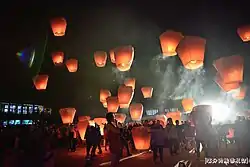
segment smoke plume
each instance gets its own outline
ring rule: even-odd
[[[116,80],[117,83],[122,84],[124,83],[124,81],[128,76],[127,77],[128,73],[126,72],[122,72],[117,69],[118,68],[112,67],[112,74],[115,76]]]

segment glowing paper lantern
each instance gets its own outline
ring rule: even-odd
[[[59,110],[59,111],[63,124],[68,124],[72,123],[76,112],[76,109],[74,108],[63,108]]]
[[[176,49],[179,43],[183,38],[183,37],[182,33],[169,30],[160,35],[160,40],[163,56],[173,56],[177,55]]]
[[[115,61],[117,69],[121,71],[128,71],[130,68],[132,64],[134,57],[134,48],[131,46],[121,46],[123,47],[116,48],[114,52],[115,54]]]
[[[241,86],[238,91],[236,91],[233,95],[234,98],[238,100],[243,100],[245,97],[247,88],[245,86]]]
[[[130,104],[134,94],[134,92],[131,86],[129,86],[121,85],[118,89],[118,99],[120,106],[121,104],[123,108],[124,105],[122,104],[126,104],[126,106]]]
[[[246,42],[250,41],[250,25],[246,25],[246,26],[239,27],[237,30],[238,35],[239,35],[242,40],[242,41]]]
[[[130,107],[130,115],[132,120],[135,121],[140,121],[142,117],[143,113],[143,105],[140,103],[133,103],[135,104],[131,104]]]
[[[135,85],[136,79],[134,78],[128,78],[124,81],[124,85],[127,86],[131,86],[133,90],[135,89]]]
[[[223,80],[224,83],[228,83],[243,82],[243,75],[244,65],[244,61],[243,57],[239,56],[235,55],[237,56],[223,57],[221,58],[216,60],[213,64],[216,69],[220,75]]]
[[[79,116],[78,119],[78,121],[81,121],[90,120],[90,116]]]
[[[96,51],[94,54],[94,58],[96,66],[99,67],[105,67],[107,58],[107,53],[103,51]]]
[[[85,119],[87,120],[79,121],[77,125],[77,126],[81,139],[84,140],[85,136],[86,130],[89,124],[89,120]]]
[[[74,59],[70,59],[66,61],[66,65],[69,72],[76,72],[78,68],[78,60]]]
[[[117,112],[118,108],[119,108],[119,104],[118,99],[117,97],[111,97],[113,96],[109,97],[105,100],[107,100],[107,108],[108,112]]]
[[[183,65],[186,69],[190,69],[192,70],[197,69],[203,66],[205,49],[206,41],[205,39],[199,37],[191,36],[187,36],[182,40],[181,40],[177,48],[177,52],[179,57],[181,60]]]
[[[156,115],[156,120],[159,120],[160,121],[162,126],[165,128],[165,127],[167,123],[167,117],[166,116],[162,114],[163,115]]]
[[[33,82],[37,90],[45,90],[46,89],[49,76],[47,75],[37,75],[33,78]]]
[[[191,112],[193,108],[194,104],[194,103],[193,99],[189,98],[184,99],[182,101],[182,105],[185,111],[187,112]]]
[[[111,92],[109,90],[105,89],[101,89],[100,92],[100,102],[102,103],[106,103],[106,99],[111,96]]]
[[[110,52],[110,58],[111,62],[115,64],[116,63],[115,59],[115,55],[114,50],[110,50],[109,54]]]
[[[93,120],[89,120],[89,125],[91,126],[95,126],[95,121]]]
[[[104,135],[104,124],[106,124],[107,123],[106,118],[94,118],[95,123],[98,125],[99,125],[101,133],[101,135]]]
[[[130,104],[130,103],[126,104],[119,104],[120,108],[125,109],[125,108],[129,108]]]
[[[150,148],[150,146],[151,136],[149,132],[149,128],[147,127],[142,126],[138,127],[133,127],[132,131],[132,135],[135,146],[136,149],[139,150],[146,150]]]
[[[215,81],[223,91],[228,92],[239,88],[240,87],[240,83],[238,82],[230,83],[226,84],[228,83],[224,83],[224,82],[221,78],[219,74],[217,74],[215,78]]]
[[[66,29],[67,25],[67,23],[65,19],[61,17],[59,18],[55,18],[51,20],[51,26],[54,36],[64,36],[65,34]]]
[[[126,114],[120,113],[116,113],[115,116],[115,118],[118,122],[123,123],[125,122],[126,118]]]
[[[169,112],[166,114],[167,118],[172,118],[173,123],[174,125],[176,120],[180,120],[181,118],[181,113],[178,111],[174,111],[176,112]]]
[[[64,53],[62,52],[53,52],[52,54],[52,58],[53,62],[55,65],[59,65],[63,63],[64,57]]]
[[[152,87],[142,87],[141,90],[144,97],[145,98],[151,98],[152,97],[153,89]]]

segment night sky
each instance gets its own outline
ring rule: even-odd
[[[212,63],[216,58],[238,54],[242,55],[245,59],[244,84],[249,85],[249,81],[250,44],[242,42],[237,33],[237,28],[242,25],[250,24],[249,6],[247,1],[223,0],[213,2],[205,0],[201,2],[191,1],[168,1],[150,3],[146,1],[136,2],[123,1],[116,2],[108,1],[107,3],[78,1],[65,3],[46,3],[42,4],[26,3],[7,4],[2,6],[1,17],[1,80],[0,101],[21,103],[26,102],[43,104],[56,110],[62,107],[76,107],[78,114],[102,116],[105,110],[99,100],[99,88],[109,88],[114,96],[120,83],[127,77],[133,77],[137,78],[135,94],[133,102],[143,102],[140,86],[154,86],[154,94],[150,104],[154,105],[168,99],[169,92],[172,94],[182,77],[177,75],[181,65],[178,56],[163,60],[155,60],[161,53],[159,35],[168,29],[179,31],[185,35],[200,36],[207,39],[204,70],[201,75],[204,99],[213,99],[220,94],[220,88],[212,81],[215,73]],[[48,90],[39,92],[34,88],[29,68],[19,61],[15,53],[34,44],[43,44],[46,34],[48,34],[48,41],[44,61],[40,72],[49,75]],[[94,63],[93,56],[94,51],[101,50],[108,51],[114,47],[132,44],[135,48],[135,56],[131,71],[123,73],[117,73],[109,58],[105,68],[97,68]],[[51,51],[62,50],[67,58],[77,58],[79,62],[78,73],[69,73],[65,66],[55,67],[51,59]],[[63,16],[67,21],[67,28],[65,37],[54,37],[51,30],[49,20],[57,16]],[[170,64],[174,77],[168,77]],[[200,84],[195,81],[190,80],[188,84]],[[249,92],[244,100],[249,101]],[[162,92],[168,92],[163,98]],[[187,84],[184,89],[189,90]]]

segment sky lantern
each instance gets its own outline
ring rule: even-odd
[[[63,63],[64,57],[64,53],[62,52],[57,51],[59,52],[53,52],[52,54],[52,58],[54,65],[60,65]]]
[[[127,86],[131,86],[133,90],[135,89],[135,85],[136,79],[134,78],[127,78],[126,80],[125,78],[124,85]]]
[[[136,149],[139,150],[146,150],[150,148],[151,134],[149,133],[149,129],[148,127],[140,126],[138,127],[133,127],[132,130],[132,135],[135,146]]]
[[[107,108],[108,112],[115,112],[113,113],[117,112],[117,111],[119,107],[119,105],[118,98],[113,96],[111,96],[106,99],[107,101]]]
[[[81,138],[83,141],[85,137],[86,130],[89,124],[89,120],[85,119],[87,120],[80,121],[77,123],[77,127]]]
[[[194,104],[194,102],[192,98],[186,98],[182,100],[182,105],[185,112],[191,112],[193,108]]]
[[[159,120],[160,121],[162,126],[165,128],[165,127],[167,123],[167,117],[165,115],[161,114],[162,115],[156,115],[156,120]]]
[[[124,109],[129,108],[130,104],[131,103],[126,103],[128,104],[119,104],[120,108]]]
[[[78,121],[90,120],[90,116],[78,116]]]
[[[237,29],[237,32],[240,37],[241,38],[243,42],[247,42],[250,41],[250,25],[244,25],[246,26],[242,26]]]
[[[110,58],[111,62],[115,64],[116,63],[115,59],[115,55],[114,50],[113,48],[111,51],[110,49],[109,55],[110,53]]]
[[[107,100],[106,102],[107,97],[110,97],[111,96],[111,92],[109,90],[105,89],[101,89],[100,92],[100,101],[106,109],[107,105]]]
[[[76,72],[78,68],[78,60],[76,59],[70,59],[66,61],[66,65],[69,72]]]
[[[245,97],[247,88],[245,86],[241,86],[233,95],[233,99],[234,98],[238,100],[243,100]]]
[[[115,113],[115,118],[118,122],[123,123],[125,122],[126,118],[126,114],[122,113]]]
[[[243,75],[244,65],[244,61],[243,57],[236,55],[228,57],[226,57],[218,58],[220,59],[215,60],[213,64],[215,68],[218,72],[223,80],[224,83],[228,83],[243,82]]]
[[[169,112],[166,114],[167,118],[172,118],[173,124],[175,124],[175,121],[178,120],[180,121],[181,119],[181,112],[177,111],[173,112]]]
[[[144,97],[145,98],[151,98],[152,97],[153,89],[152,87],[142,87],[141,90]]]
[[[33,82],[37,90],[45,90],[47,87],[48,80],[49,76],[47,75],[37,75],[33,78]]]
[[[130,104],[131,101],[133,97],[134,93],[134,92],[131,86],[120,85],[118,89],[118,98],[119,104]]]
[[[67,25],[67,24],[66,20],[62,17],[57,17],[59,18],[55,18],[51,20],[51,26],[54,36],[64,36],[65,34],[66,29]]]
[[[68,124],[72,123],[76,112],[76,109],[74,108],[63,108],[59,110],[59,111],[63,124]]]
[[[119,71],[126,71],[130,70],[130,68],[133,62],[134,56],[134,48],[131,46],[124,46],[117,48],[114,50],[115,56],[115,60],[116,66]]]
[[[169,30],[160,35],[160,42],[163,55],[164,56],[173,56],[177,55],[176,49],[179,43],[183,38],[183,37],[182,33]]]
[[[94,58],[96,66],[99,67],[105,67],[107,58],[107,53],[103,51],[96,51],[94,54]]]
[[[106,118],[94,118],[95,123],[98,125],[99,125],[101,133],[101,135],[104,135],[104,124],[106,124],[107,123]]]
[[[89,120],[89,125],[91,126],[95,126],[95,121],[93,120]]]
[[[140,121],[142,117],[143,113],[143,105],[140,103],[133,103],[135,104],[131,104],[130,107],[130,115],[132,120],[135,121]]]
[[[203,66],[205,50],[206,40],[200,37],[192,36],[185,36],[180,42],[177,48],[177,52],[180,59],[183,65],[186,69],[194,70],[199,68]]]
[[[224,82],[221,78],[219,74],[217,72],[216,78],[215,76],[215,81],[223,91],[228,92],[239,88],[240,87],[240,83],[239,82],[229,83],[224,83]]]

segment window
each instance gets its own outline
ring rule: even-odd
[[[8,109],[5,108],[4,111],[6,114],[8,111]]]
[[[19,120],[15,120],[15,125],[20,125],[21,123],[21,121]]]
[[[14,125],[15,120],[14,122],[14,120],[10,120],[9,123],[9,125]]]
[[[154,115],[158,113],[158,109],[149,109],[151,110],[146,110],[146,114],[149,116],[150,116]]]
[[[23,106],[23,114],[27,114],[27,106]]]
[[[33,106],[31,104],[28,108],[30,109],[28,109],[30,114],[32,114],[33,110]]]
[[[22,106],[18,106],[17,109],[17,114],[21,114],[22,112]]]

